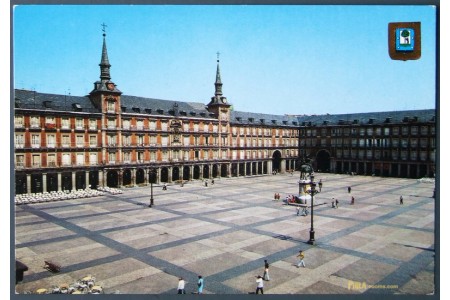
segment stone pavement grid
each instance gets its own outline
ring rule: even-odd
[[[256,287],[255,277],[264,272],[264,259],[269,260],[271,280],[264,283],[264,294],[428,294],[434,291],[435,204],[432,195],[434,184],[418,182],[412,179],[387,178],[316,173],[316,180],[323,179],[322,192],[315,196],[314,223],[317,244],[313,246],[306,243],[309,239],[310,217],[296,216],[295,208],[273,200],[274,193],[280,193],[283,200],[288,194],[298,193],[298,172],[295,176],[281,174],[266,176],[215,179],[215,184],[204,187],[201,181],[187,182],[183,187],[171,184],[165,192],[158,185],[154,186],[154,207],[148,208],[150,187],[125,188],[123,194],[73,200],[16,206],[15,213],[15,257],[29,267],[22,281],[14,287],[19,294],[66,283],[70,284],[89,274],[94,275],[106,294],[175,294],[179,276],[185,277],[187,293],[195,292],[198,274],[205,278],[204,294],[246,294],[254,292]],[[49,259],[62,265],[61,273],[51,273],[43,268],[44,261]],[[304,250],[306,267],[296,268],[296,256],[300,249]],[[340,199],[339,209],[331,208],[331,197]],[[356,197],[355,205],[350,205],[351,196]],[[400,194],[404,199],[404,205],[399,204]],[[347,191],[347,186],[352,186],[351,195]]]

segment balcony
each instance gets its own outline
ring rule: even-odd
[[[48,162],[47,165],[47,167],[56,167],[56,165],[57,167],[56,162]]]
[[[22,143],[16,143],[15,146],[16,149],[24,148],[24,144]]]
[[[21,169],[25,167],[25,164],[22,162],[17,162],[15,166],[17,170],[18,169]]]
[[[40,163],[36,162],[34,163],[32,163],[32,167],[35,168],[40,168],[41,167],[41,163],[39,162]]]
[[[40,148],[40,145],[38,144],[33,144],[32,143],[31,148]]]

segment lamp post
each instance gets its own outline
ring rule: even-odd
[[[313,221],[314,217],[313,209],[314,211],[314,195],[315,195],[320,192],[317,190],[316,189],[316,184],[314,181],[314,175],[310,175],[310,190],[307,191],[307,193],[311,195],[311,220],[310,237],[308,243],[309,244],[314,245],[315,243],[315,238],[314,236],[315,234]]]
[[[150,207],[150,208],[154,205],[153,190],[153,183],[156,172],[156,170],[152,169],[151,168],[149,172],[151,176],[150,185],[151,183],[151,190],[150,203],[148,207]]]

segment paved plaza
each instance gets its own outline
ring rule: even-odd
[[[369,177],[316,173],[316,180],[323,179],[322,192],[316,195],[314,213],[314,222],[316,245],[308,245],[311,216],[297,216],[295,207],[273,200],[274,193],[279,192],[282,199],[289,194],[298,193],[298,171],[293,176],[289,174],[217,179],[207,187],[200,181],[187,182],[184,186],[169,184],[166,192],[158,185],[153,185],[155,205],[149,209],[150,186],[123,189],[124,194],[16,206],[15,223],[15,236],[16,258],[29,267],[22,282],[16,285],[16,292],[22,293],[65,283],[69,284],[89,274],[94,276],[107,294],[175,294],[179,277],[185,277],[187,294],[196,291],[197,275],[202,275],[205,282],[204,294],[248,294],[256,291],[256,275],[263,275],[265,258],[270,263],[270,281],[264,281],[264,294],[428,294],[434,291],[435,205],[432,197],[434,185],[412,179]],[[52,273],[43,268],[45,259],[62,264],[61,273]],[[298,250],[304,250],[306,267],[296,268]],[[339,209],[331,208],[332,197],[339,199]],[[351,196],[356,197],[355,205],[350,205]],[[403,194],[404,204],[398,202]],[[352,187],[350,195],[347,190],[348,185]]]

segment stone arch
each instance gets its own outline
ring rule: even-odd
[[[275,150],[272,155],[272,172],[274,171],[281,172],[281,168],[282,156],[281,152],[279,150]]]
[[[115,170],[111,170],[107,172],[107,186],[110,187],[118,187],[118,172]]]
[[[161,179],[160,177],[161,182],[166,182],[167,184],[169,176],[167,175],[169,175],[169,171],[167,167],[163,167],[161,170]]]
[[[316,170],[319,172],[330,172],[331,168],[331,162],[330,157],[331,157],[330,153],[326,150],[322,149],[323,150],[319,150],[316,155]]]
[[[136,170],[136,184],[141,184],[145,182],[145,173],[143,169],[140,168]]]

